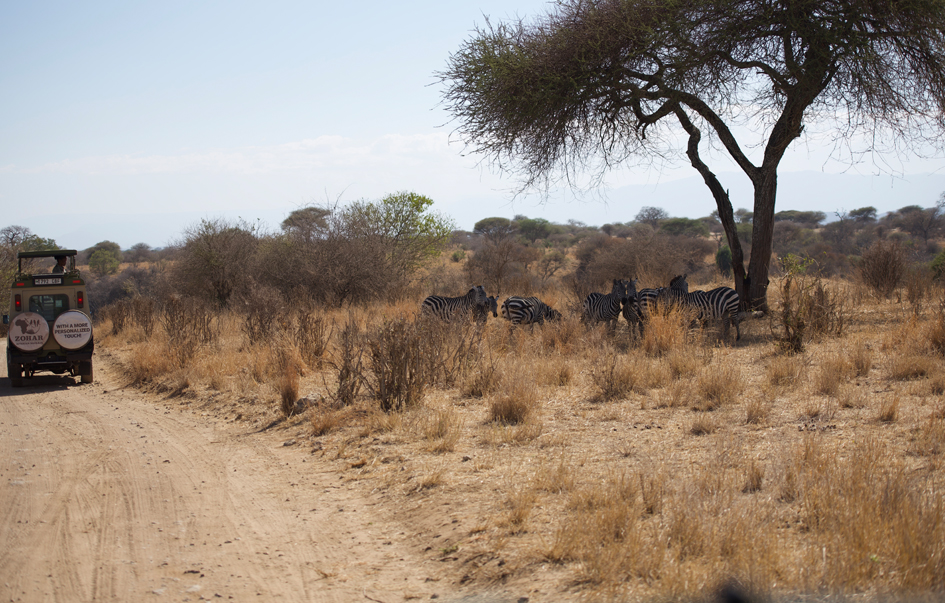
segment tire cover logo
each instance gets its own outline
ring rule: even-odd
[[[11,343],[18,349],[29,352],[38,350],[45,344],[49,337],[49,327],[44,317],[37,313],[31,312],[26,312],[14,317],[8,336]]]
[[[79,349],[87,344],[91,338],[92,334],[92,325],[90,320],[84,313],[74,310],[70,310],[60,315],[56,320],[53,327],[53,335],[57,343],[64,348],[71,350]]]

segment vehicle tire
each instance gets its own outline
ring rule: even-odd
[[[8,363],[7,371],[12,387],[23,387],[22,368],[17,364],[12,364]]]
[[[88,364],[88,374],[84,374],[80,375],[80,383],[93,383],[94,380],[92,363],[93,362],[89,361],[87,363],[85,362],[82,363],[83,365]]]

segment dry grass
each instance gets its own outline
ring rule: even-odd
[[[853,368],[846,356],[842,355],[837,355],[823,359],[813,381],[813,392],[816,394],[835,397],[838,393],[841,386],[853,372]]]
[[[427,414],[421,422],[421,433],[427,444],[427,450],[436,453],[450,452],[454,450],[463,433],[463,423],[461,417],[452,409],[439,409]]]
[[[715,348],[679,314],[654,315],[641,341],[631,340],[624,325],[613,334],[583,326],[573,315],[555,324],[513,331],[491,317],[485,327],[423,325],[422,338],[436,343],[420,364],[430,377],[417,401],[386,413],[363,379],[375,379],[364,335],[412,315],[404,303],[317,313],[326,342],[322,353],[304,349],[297,333],[271,336],[250,348],[238,316],[214,316],[212,342],[200,342],[182,367],[171,353],[159,320],[148,338],[134,320],[99,341],[123,356],[130,381],[171,394],[184,390],[245,414],[259,427],[283,415],[282,400],[319,400],[294,427],[318,438],[316,461],[328,464],[366,492],[381,490],[392,509],[423,503],[422,517],[403,519],[407,528],[424,535],[459,517],[457,580],[466,575],[476,589],[502,582],[513,590],[552,580],[550,600],[704,600],[714,587],[732,581],[760,600],[817,596],[934,596],[945,590],[945,374],[942,368],[945,321],[931,290],[918,310],[873,297],[866,288],[830,283],[831,290],[809,289],[809,299],[834,302],[841,286],[845,307],[830,306],[830,327],[802,334],[803,353],[786,355],[780,321],[773,330],[760,321],[745,321],[738,346]],[[779,283],[772,283],[772,302],[778,303]],[[503,567],[479,562],[501,558]],[[549,294],[556,308],[569,305]],[[385,366],[397,368],[392,351]]]
[[[806,366],[804,357],[800,355],[777,355],[769,363],[766,369],[768,383],[772,386],[778,388],[792,388],[797,386],[800,382],[805,372]]]
[[[726,404],[734,403],[744,389],[741,371],[735,363],[725,363],[720,365],[712,365],[704,368],[697,379],[696,386],[699,396],[693,406],[695,410],[710,411],[715,410]]]

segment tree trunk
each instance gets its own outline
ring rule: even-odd
[[[752,251],[748,271],[749,281],[748,302],[747,309],[768,312],[767,295],[769,268],[772,252],[772,247],[777,180],[777,173],[775,168],[763,169],[754,184],[754,206],[752,240]]]
[[[732,266],[735,289],[739,297],[739,305],[741,311],[749,308],[750,291],[746,291],[746,274],[744,264],[744,256],[737,233],[733,210],[728,193],[722,186],[717,177],[701,159],[698,148],[701,137],[701,132],[691,121],[682,109],[677,107],[676,114],[680,122],[689,135],[687,154],[693,167],[700,173],[711,192],[716,203],[720,220],[723,226],[732,255]]]

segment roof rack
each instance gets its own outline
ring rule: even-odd
[[[69,256],[73,256],[77,255],[77,250],[56,249],[54,250],[28,251],[22,251],[17,254],[18,259],[46,257]]]

